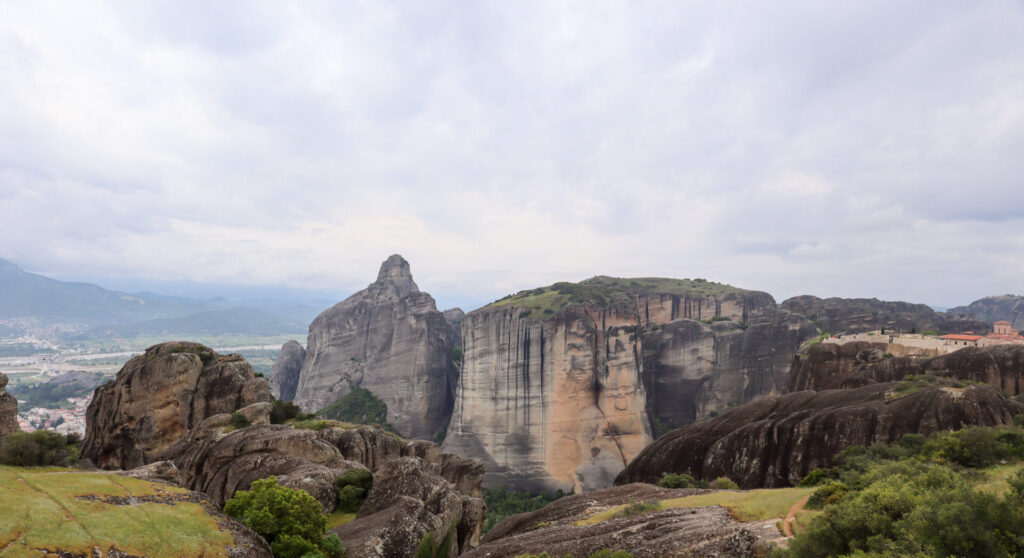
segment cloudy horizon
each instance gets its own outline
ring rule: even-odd
[[[24,3],[0,2],[0,256],[37,273],[128,290],[134,285],[240,285],[348,294],[372,281],[382,260],[396,252],[410,260],[417,283],[445,306],[472,308],[521,289],[598,275],[698,277],[771,293],[779,301],[798,294],[887,299],[954,307],[988,295],[1024,292],[1024,1],[713,5],[666,3],[301,3]]]

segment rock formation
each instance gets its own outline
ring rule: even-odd
[[[1024,404],[1008,399],[992,386],[931,387],[904,395],[894,390],[896,383],[881,383],[848,390],[805,391],[757,400],[730,411],[721,416],[675,430],[653,442],[617,477],[616,483],[657,482],[664,473],[685,473],[708,480],[723,476],[731,478],[745,488],[790,486],[797,482],[813,469],[830,467],[834,456],[846,447],[896,441],[906,433],[926,434],[937,431],[959,429],[969,425],[990,426],[1010,423],[1015,415],[1024,412]]]
[[[1024,331],[1024,296],[1008,295],[985,297],[968,305],[949,309],[948,314],[990,323],[1001,320],[1010,321],[1013,329]]]
[[[915,304],[898,301],[881,301],[877,299],[854,299],[832,298],[822,299],[808,294],[787,299],[779,308],[807,317],[821,329],[834,334],[866,332],[883,328],[905,332],[920,331],[930,329],[945,333],[951,333],[964,331],[987,332],[992,329],[990,324],[976,321],[965,316],[938,312],[923,304]]]
[[[608,487],[618,472],[651,441],[655,427],[665,430],[717,410],[769,393],[778,393],[784,386],[792,357],[803,340],[819,332],[801,317],[778,311],[770,295],[697,280],[595,278],[576,284],[563,283],[514,295],[466,315],[463,324],[463,365],[451,423],[443,447],[448,452],[482,458],[487,466],[486,484],[531,489],[593,490]]]
[[[511,517],[496,526],[484,537],[482,545],[466,554],[466,558],[510,558],[521,555],[547,552],[552,556],[587,556],[601,549],[624,550],[639,558],[710,556],[749,557],[767,555],[766,551],[782,538],[773,520],[753,523],[742,523],[734,520],[726,509],[717,506],[694,508],[673,508],[609,519],[592,525],[575,525],[580,521],[607,509],[629,503],[668,500],[712,491],[695,489],[670,490],[647,484],[637,483],[560,499],[540,510]]]
[[[790,391],[809,389],[818,390],[854,387],[873,383],[897,381],[912,375],[932,375],[984,383],[1001,388],[1012,395],[1019,395],[1024,389],[1024,345],[996,345],[985,347],[966,347],[955,352],[930,358],[892,356],[886,343],[851,342],[842,344],[832,343],[820,343],[813,346],[803,355],[794,359],[793,369],[790,375]]]
[[[332,530],[343,541],[350,557],[383,558],[412,558],[416,556],[419,543],[428,533],[433,535],[435,541],[441,541],[450,536],[452,540],[451,556],[460,555],[479,542],[479,531],[486,507],[483,500],[461,493],[434,471],[419,457],[407,456],[386,461],[374,474],[374,484],[355,521]],[[477,477],[477,488],[481,480]]]
[[[283,345],[271,371],[269,380],[272,395],[276,398],[285,401],[290,401],[294,399],[299,378],[306,355],[306,351],[301,344],[294,340],[289,340]]]
[[[232,412],[255,403],[271,401],[269,386],[265,379],[255,377],[252,367],[238,354],[221,355],[200,344],[184,342],[170,342],[153,346],[124,365],[114,380],[97,388],[87,411],[87,426],[81,455],[105,469],[132,468],[163,459],[163,453],[207,417]]]
[[[8,380],[6,375],[0,373],[0,439],[10,433],[20,431],[18,420],[17,402],[16,398],[5,391]]]
[[[318,316],[310,326],[306,356],[297,385],[294,401],[307,412],[317,412],[355,388],[363,388],[372,392],[387,405],[387,420],[405,437],[436,439],[443,431],[450,415],[457,372],[448,352],[457,336],[430,295],[419,290],[412,278],[409,265],[401,256],[393,255],[382,264],[377,281]]]

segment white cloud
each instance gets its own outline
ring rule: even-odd
[[[524,287],[597,274],[700,276],[770,291],[778,297],[808,292],[822,295],[875,296],[954,304],[995,292],[1024,291],[1019,261],[1024,208],[1020,146],[1024,144],[1024,16],[1018,4],[853,3],[709,6],[604,2],[387,5],[316,3],[141,3],[97,5],[3,2],[0,50],[0,254],[34,269],[115,276],[356,289],[373,279],[379,261],[394,251],[409,257],[420,284],[446,303],[472,305]]]

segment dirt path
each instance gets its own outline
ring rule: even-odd
[[[783,528],[783,534],[787,537],[793,537],[794,535],[792,528],[792,523],[795,519],[796,514],[801,510],[802,510],[808,501],[811,495],[807,495],[794,504],[787,513],[787,515],[782,524]]]

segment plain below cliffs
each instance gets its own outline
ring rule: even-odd
[[[430,295],[419,290],[411,275],[409,263],[399,255],[392,255],[382,264],[376,281],[318,316],[310,325],[306,353],[296,384],[294,400],[306,412],[317,412],[354,389],[367,389],[387,404],[387,419],[404,437],[434,439],[442,437],[450,416],[458,370],[450,352],[457,340],[458,334]],[[287,382],[282,381],[277,384],[283,399],[286,392]]]
[[[808,320],[777,309],[772,296],[700,280],[650,279],[618,279],[598,277],[577,284],[563,283],[514,295],[466,315],[462,324],[463,364],[452,419],[444,445],[445,451],[483,459],[487,467],[486,486],[510,485],[522,489],[557,489],[592,490],[610,487],[617,473],[661,432],[727,407],[782,390],[793,356],[801,343],[819,332]]]

